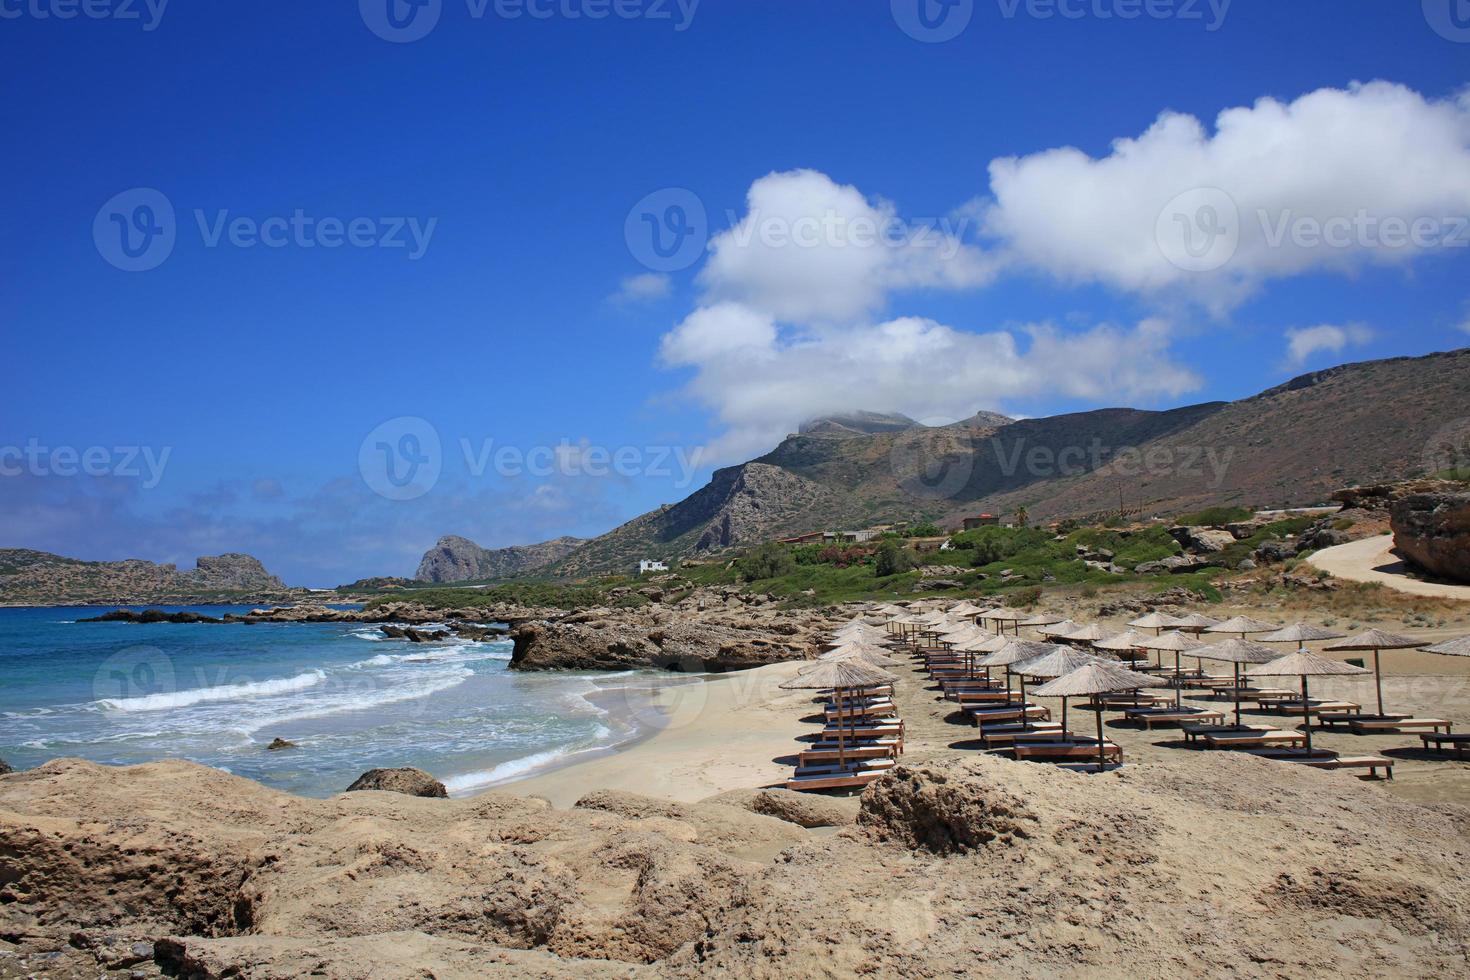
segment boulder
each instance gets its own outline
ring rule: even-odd
[[[1177,526],[1169,529],[1168,533],[1184,548],[1197,554],[1216,553],[1233,544],[1236,538],[1230,531],[1205,527]]]
[[[736,626],[671,620],[657,625],[607,620],[585,623],[540,621],[522,625],[511,634],[514,644],[510,668],[516,670],[619,670],[652,668],[690,673],[730,671],[807,658],[815,648],[797,636],[785,634],[742,613]]]
[[[1297,548],[1292,542],[1279,539],[1268,539],[1260,544],[1253,553],[1252,557],[1259,564],[1272,564],[1282,562],[1296,554]]]
[[[1258,567],[1256,562],[1249,558],[1247,558],[1240,561],[1237,566],[1237,570],[1242,571],[1249,571],[1254,570]]]
[[[373,769],[363,774],[347,788],[347,792],[371,790],[394,792],[412,796],[443,799],[448,797],[446,787],[427,773],[416,768],[406,767],[393,769]]]
[[[897,766],[875,781],[864,793],[857,823],[879,840],[896,842],[910,848],[945,855],[1007,845],[1030,836],[1037,828],[1037,819],[1023,798],[1008,790],[1003,783],[980,777],[986,770],[939,763]]]
[[[277,751],[299,747],[295,743],[283,738],[277,737],[267,746],[267,751]]]
[[[1410,495],[1395,502],[1390,513],[1396,551],[1405,559],[1431,574],[1456,581],[1470,582],[1470,492],[1438,492]]]
[[[14,771],[12,767],[2,759],[0,759],[0,775],[4,775]]]
[[[963,582],[947,579],[922,579],[914,586],[913,591],[918,592],[963,589]]]

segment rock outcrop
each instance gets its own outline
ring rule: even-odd
[[[182,761],[116,769],[66,759],[0,780],[0,973],[27,976],[48,956],[49,975],[94,976],[153,951],[145,975],[255,978],[428,976],[686,978],[713,976],[944,976],[963,968],[1000,976],[1111,976],[1210,975],[1229,963],[1240,977],[1461,976],[1470,951],[1470,916],[1460,899],[1469,851],[1459,808],[1416,804],[1350,779],[1236,753],[1180,753],[1099,777],[986,756],[899,766],[863,794],[859,827],[819,831],[719,802],[679,804],[622,793],[592,793],[571,810],[497,791],[466,800],[433,800],[383,793],[347,793],[323,800],[297,798]],[[33,954],[29,967],[7,958],[19,947]]]
[[[2,759],[0,759],[0,775],[8,774],[14,771],[12,767]]]
[[[106,562],[88,562],[47,553],[18,549],[0,549],[0,600],[17,603],[184,603],[244,597],[250,601],[286,599],[291,593],[279,578],[269,573],[256,558],[234,553],[197,558],[195,568],[181,572],[174,564],[162,564],[134,559]]]
[[[1411,494],[1396,501],[1392,509],[1392,526],[1396,550],[1407,560],[1431,574],[1456,581],[1470,582],[1470,491]]]
[[[605,619],[588,622],[532,622],[519,627],[512,634],[514,645],[510,668],[517,670],[621,670],[650,668],[690,673],[724,672],[807,658],[816,650],[810,644],[783,634],[757,628],[744,629],[710,623],[672,622],[652,625]]]
[[[370,770],[359,777],[347,788],[347,792],[367,791],[372,790],[398,793],[418,797],[445,799],[448,795],[445,785],[425,772],[414,767],[388,769],[382,768]]]
[[[195,569],[180,573],[180,578],[206,591],[233,591],[266,593],[285,590],[285,585],[281,580],[267,571],[259,560],[249,555],[236,553],[229,553],[216,556],[202,556],[197,559]]]
[[[441,583],[506,578],[538,571],[565,558],[586,542],[582,539],[566,536],[538,544],[492,549],[487,549],[466,538],[455,535],[445,535],[422,558],[415,576],[418,581]]]

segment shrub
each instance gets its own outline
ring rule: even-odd
[[[1238,507],[1217,506],[1204,509],[1196,512],[1179,515],[1176,519],[1179,524],[1189,526],[1205,526],[1220,525],[1247,520],[1255,514],[1250,508]]]
[[[1040,599],[1042,595],[1042,589],[1038,586],[1029,586],[1015,590],[1006,596],[1004,600],[1007,606],[1015,608],[1034,606]]]
[[[938,537],[945,534],[944,530],[932,522],[928,521],[911,526],[907,530],[910,537]]]
[[[781,577],[795,571],[796,561],[786,547],[776,543],[766,543],[748,553],[737,561],[737,567],[742,576],[748,581]]]
[[[915,556],[896,541],[892,540],[884,540],[877,548],[875,574],[880,578],[903,573],[912,570],[916,565]]]

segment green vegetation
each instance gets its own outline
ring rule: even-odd
[[[764,544],[737,560],[736,566],[746,581],[777,578],[790,574],[796,568],[797,562],[788,548],[780,544],[772,542]]]
[[[877,578],[885,578],[911,571],[918,563],[915,554],[904,548],[897,541],[891,539],[882,541],[875,554],[874,573]]]
[[[908,537],[939,537],[944,535],[945,531],[938,525],[930,521],[927,521],[910,526],[906,529]]]
[[[1238,507],[1217,506],[1186,514],[1179,515],[1176,519],[1179,524],[1189,526],[1200,526],[1221,525],[1248,520],[1255,514],[1250,508]]]

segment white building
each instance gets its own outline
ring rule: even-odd
[[[668,565],[663,560],[658,560],[642,559],[639,564],[639,575],[642,575],[653,572],[665,572],[669,571]]]

